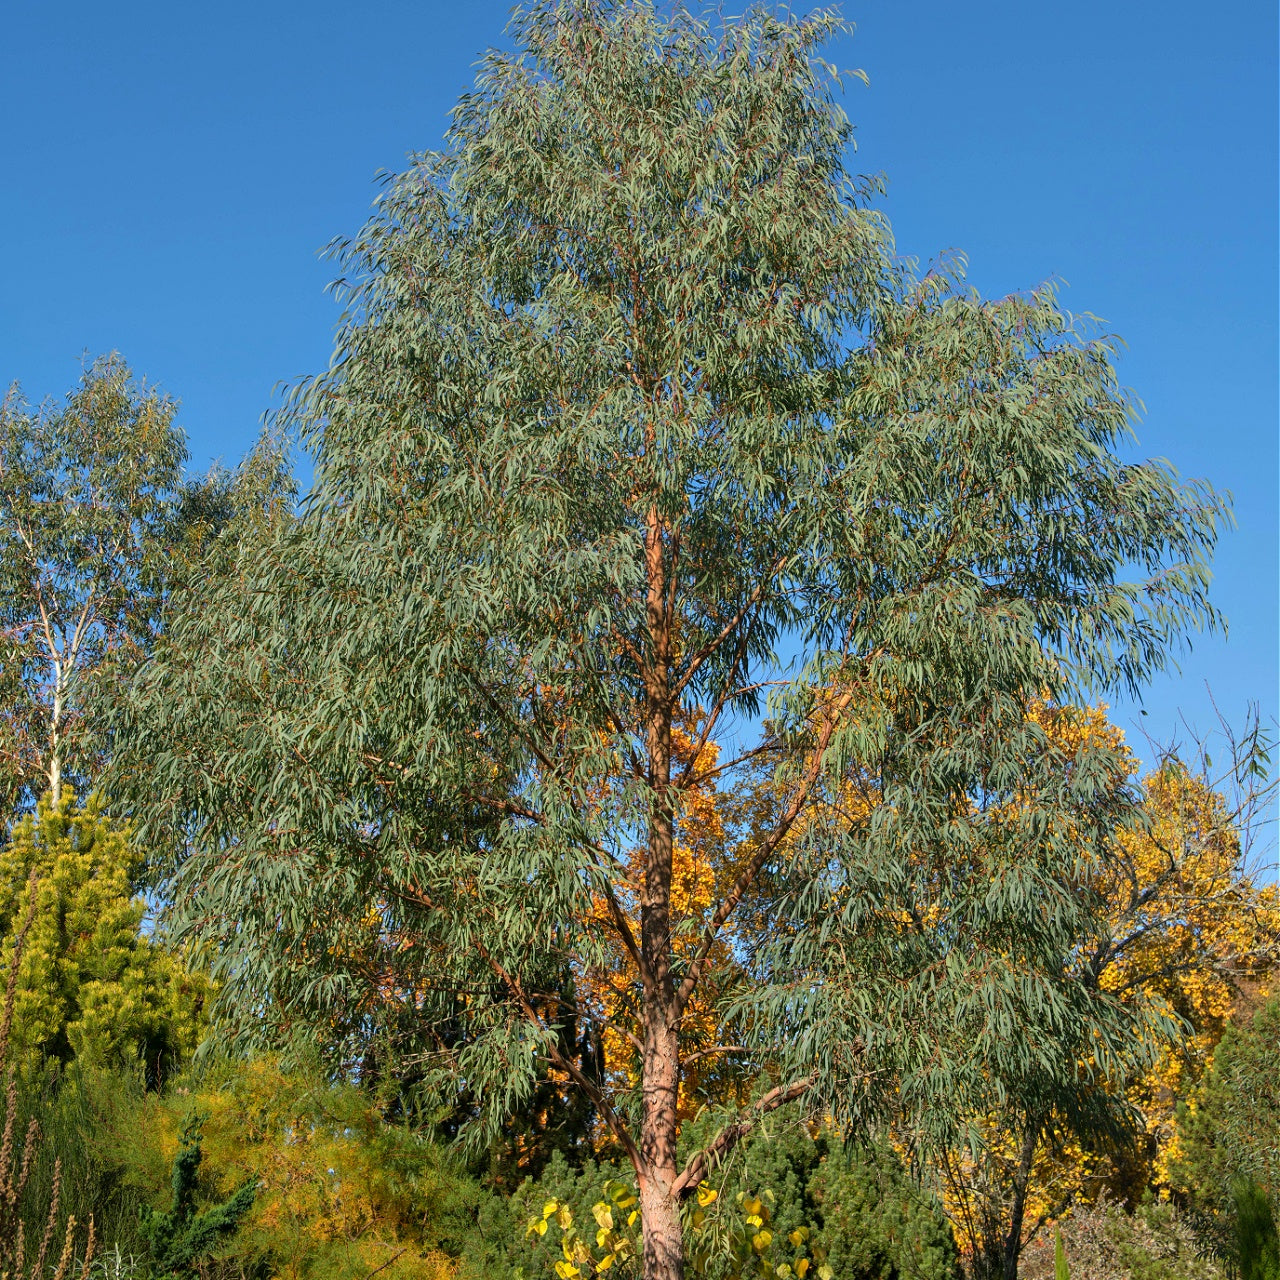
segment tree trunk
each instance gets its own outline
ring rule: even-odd
[[[49,795],[56,809],[63,793],[63,762],[61,762],[61,751],[63,744],[59,730],[63,716],[63,696],[60,689],[54,691],[54,714],[49,734]]]
[[[50,730],[50,743],[48,769],[49,787],[52,803],[56,808],[60,800],[61,778],[61,737],[60,732],[63,710],[62,674],[59,666],[55,662],[55,679]]]
[[[638,1184],[643,1238],[643,1280],[683,1280],[684,1272],[683,1238],[678,1204],[669,1191],[675,1177],[674,1160],[668,1169],[660,1171],[650,1168]]]
[[[1022,1245],[1022,1232],[1029,1181],[1040,1132],[1039,1120],[1029,1119],[1021,1150],[1019,1163],[1015,1176],[1015,1191],[1011,1223],[1004,1243],[1002,1263],[1002,1280],[1017,1280],[1018,1266]]]
[[[671,1191],[679,1174],[677,1162],[677,1109],[680,1071],[677,1028],[672,1002],[659,999],[645,1002],[645,1044],[642,1062],[642,1117],[640,1151],[644,1167],[639,1173],[639,1190],[643,1236],[644,1280],[682,1280],[684,1255],[679,1206]]]
[[[645,562],[647,585],[647,623],[651,642],[645,671],[648,771],[652,793],[641,909],[641,952],[644,970],[643,997],[642,1111],[640,1153],[643,1167],[638,1170],[643,1236],[644,1280],[683,1280],[683,1243],[678,1205],[671,1191],[677,1177],[677,1108],[680,1073],[677,1001],[671,970],[671,890],[675,816],[671,797],[672,715],[670,679],[672,653],[661,520],[652,508],[646,521]]]

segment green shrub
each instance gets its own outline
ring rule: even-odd
[[[818,1238],[825,1247],[836,1280],[959,1280],[958,1253],[952,1231],[936,1202],[914,1182],[890,1148],[849,1145],[826,1154],[810,1179],[807,1190],[818,1220]]]
[[[959,1280],[958,1254],[951,1231],[936,1202],[916,1185],[892,1150],[843,1142],[824,1133],[814,1137],[804,1125],[781,1123],[752,1135],[707,1179],[707,1205],[690,1202],[685,1222],[690,1274],[716,1280],[749,1272],[793,1276],[797,1259],[804,1257],[809,1280],[946,1280]],[[562,1205],[572,1230],[589,1237],[596,1229],[593,1207],[609,1199],[607,1183],[632,1183],[631,1167],[590,1161],[575,1169],[557,1152],[538,1179],[527,1179],[508,1200],[492,1199],[480,1217],[485,1265],[473,1273],[538,1280],[555,1275],[566,1233],[556,1222]],[[609,1272],[623,1280],[639,1272],[635,1258],[615,1261]],[[710,1136],[694,1124],[684,1136],[689,1148]],[[541,1219],[548,1225],[543,1234],[528,1228]]]
[[[1274,994],[1250,1021],[1229,1025],[1199,1086],[1178,1112],[1177,1148],[1169,1169],[1170,1183],[1194,1216],[1203,1245],[1223,1259],[1240,1265],[1243,1274],[1245,1250],[1260,1251],[1258,1266],[1268,1266],[1266,1222],[1280,1218],[1280,1070],[1280,996]],[[1244,1188],[1248,1222],[1241,1216],[1240,1188]]]
[[[200,1162],[192,1164],[191,1210],[226,1203],[249,1183],[258,1190],[235,1235],[212,1251],[218,1275],[252,1277],[266,1270],[283,1280],[360,1280],[377,1269],[382,1280],[420,1280],[452,1274],[451,1258],[475,1249],[479,1192],[439,1145],[385,1120],[369,1091],[329,1080],[318,1066],[285,1069],[276,1057],[265,1055],[246,1061],[218,1063],[159,1094],[143,1095],[134,1114],[103,1129],[101,1140],[127,1168],[126,1180],[157,1208],[171,1205],[170,1175],[183,1148],[182,1131],[192,1113],[201,1115]]]
[[[1231,1212],[1234,1207],[1233,1189],[1242,1177],[1257,1185],[1270,1202],[1273,1217],[1280,1212],[1280,1070],[1280,994],[1273,995],[1249,1022],[1230,1023],[1199,1086],[1178,1115],[1178,1150],[1170,1166],[1171,1183],[1204,1210]]]
[[[189,972],[181,957],[141,931],[147,903],[132,892],[131,876],[141,855],[130,842],[128,825],[106,815],[101,797],[92,795],[81,803],[67,787],[57,803],[42,797],[36,812],[19,821],[0,845],[0,933],[10,934],[24,908],[28,884],[35,880],[36,907],[29,937],[18,966],[10,1061],[31,1067],[44,1059],[126,1069],[140,1063],[154,1085],[181,1066],[204,1034],[204,1007],[213,990],[206,975]]]
[[[1236,1237],[1240,1280],[1280,1280],[1280,1243],[1276,1224],[1268,1198],[1253,1179],[1239,1179],[1235,1185],[1234,1196],[1236,1211]]]
[[[201,1119],[193,1116],[184,1127],[172,1172],[172,1206],[163,1213],[146,1206],[142,1216],[142,1227],[154,1270],[160,1278],[185,1277],[195,1274],[208,1255],[236,1233],[256,1194],[256,1182],[246,1182],[225,1201],[196,1212],[195,1206],[198,1170],[202,1157],[199,1135]]]
[[[540,1216],[547,1201],[568,1206],[571,1216],[579,1223],[592,1222],[592,1206],[604,1196],[605,1183],[632,1179],[630,1164],[624,1166],[587,1160],[578,1168],[571,1167],[562,1151],[554,1151],[538,1179],[526,1178],[510,1197],[489,1196],[479,1212],[476,1246],[463,1254],[464,1275],[473,1276],[522,1276],[532,1279],[553,1276],[555,1263],[563,1258],[559,1232],[551,1231],[543,1235],[528,1232],[529,1221]],[[627,1270],[623,1266],[614,1271],[619,1280],[628,1280]]]

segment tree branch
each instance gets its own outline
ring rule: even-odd
[[[638,1173],[644,1168],[644,1161],[621,1120],[599,1087],[584,1074],[578,1066],[562,1054],[553,1041],[546,1044],[547,1055],[557,1068],[566,1072],[599,1109],[603,1119],[625,1150]],[[530,1022],[541,1028],[544,1024],[524,992],[518,978],[507,972],[477,937],[474,944],[482,958],[498,978],[513,994]]]
[[[676,1201],[687,1197],[705,1177],[711,1166],[720,1158],[732,1150],[742,1138],[754,1128],[762,1116],[802,1096],[815,1082],[815,1076],[808,1076],[785,1086],[779,1086],[771,1090],[754,1103],[746,1114],[720,1132],[709,1146],[692,1156],[685,1168],[672,1185],[671,1194]]]
[[[848,690],[830,706],[809,768],[804,778],[793,794],[774,829],[742,870],[707,924],[703,940],[676,994],[676,1009],[678,1014],[683,1011],[699,980],[720,929],[743,897],[763,865],[790,831],[803,808],[808,796],[822,769],[827,749],[843,712],[852,700],[854,691]]]
[[[748,1055],[757,1051],[741,1045],[716,1045],[692,1053],[682,1058],[682,1067],[687,1067],[699,1059],[718,1054],[739,1053]]]
[[[761,599],[766,588],[784,567],[790,557],[784,555],[764,574],[746,600],[715,636],[690,657],[685,671],[675,684],[671,692],[672,699],[679,697],[706,660],[713,655]]]

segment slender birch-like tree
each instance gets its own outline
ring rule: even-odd
[[[683,1275],[682,1209],[707,1172],[767,1110],[792,1102],[848,1120],[887,1104],[942,1128],[968,1089],[1074,1097],[1120,1061],[1138,1015],[1066,976],[1067,956],[1099,913],[1088,879],[1136,803],[1104,743],[1065,752],[1026,713],[1036,699],[1145,681],[1189,627],[1215,620],[1204,595],[1220,500],[1159,464],[1125,462],[1132,406],[1115,380],[1109,342],[1062,313],[1051,290],[984,302],[941,274],[914,280],[895,258],[869,182],[846,171],[851,131],[818,50],[842,25],[830,14],[783,19],[761,8],[721,25],[635,3],[571,0],[516,10],[512,53],[491,52],[456,109],[444,151],[416,156],[354,241],[340,245],[348,307],[330,370],[297,390],[291,410],[316,452],[316,481],[300,520],[243,546],[233,569],[191,589],[128,695],[111,712],[114,793],[152,842],[174,833],[167,879],[179,925],[213,952],[225,1028],[264,1041],[308,1027],[335,1044],[377,1028],[422,1083],[465,1100],[474,1140],[496,1129],[549,1068],[585,1094],[638,1180],[646,1280]],[[763,769],[771,797],[738,832],[710,900],[673,911],[673,851],[687,825],[686,798]],[[680,1082],[694,1060],[733,1052],[755,1063],[766,1083],[704,1150],[677,1153]],[[631,1068],[611,1074],[580,1043],[610,1029],[633,1046]],[[673,751],[673,726],[693,724],[697,740]]]
[[[0,704],[0,744],[10,802],[24,797],[29,806],[46,789],[56,808],[65,778],[74,783],[93,770],[82,748],[82,705],[77,686],[109,653],[140,652],[152,637],[162,593],[166,544],[173,533],[186,453],[185,437],[174,421],[176,404],[163,394],[138,382],[118,355],[90,363],[63,405],[29,406],[15,386],[0,404]]]
[[[186,435],[176,423],[177,402],[135,376],[125,361],[114,353],[88,363],[77,386],[59,403],[28,404],[16,383],[0,403],[0,804],[33,810],[38,796],[47,791],[56,810],[64,782],[84,791],[101,767],[105,742],[86,721],[88,685],[111,665],[113,680],[141,660],[161,626],[164,603],[174,584],[197,569],[221,531],[255,525],[288,509],[295,497],[278,441],[267,434],[234,472],[216,466],[204,475],[186,475]]]

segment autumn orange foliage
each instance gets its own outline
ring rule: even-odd
[[[673,852],[671,903],[675,955],[691,959],[702,937],[702,928],[716,904],[753,851],[749,843],[732,840],[736,798],[719,790],[712,779],[684,789]],[[718,1021],[714,1009],[718,983],[739,972],[731,946],[732,935],[725,931],[717,939],[710,954],[709,979],[694,993],[682,1021],[682,1040],[686,1046],[679,1098],[680,1120],[688,1120],[709,1102],[744,1101],[749,1080],[727,1060],[734,1048],[717,1044]],[[639,974],[631,957],[616,943],[611,967],[586,973],[580,993],[600,1009],[608,1028],[604,1036],[606,1076],[618,1083],[634,1086],[639,1082],[636,1038],[639,1031],[632,1014],[638,1003]],[[702,738],[698,719],[691,717],[672,727],[673,766],[695,777],[713,774],[719,757],[719,744]],[[642,852],[635,850],[633,875],[638,876]],[[602,923],[606,918],[605,903],[596,904]],[[628,916],[633,931],[638,933],[638,920]]]

